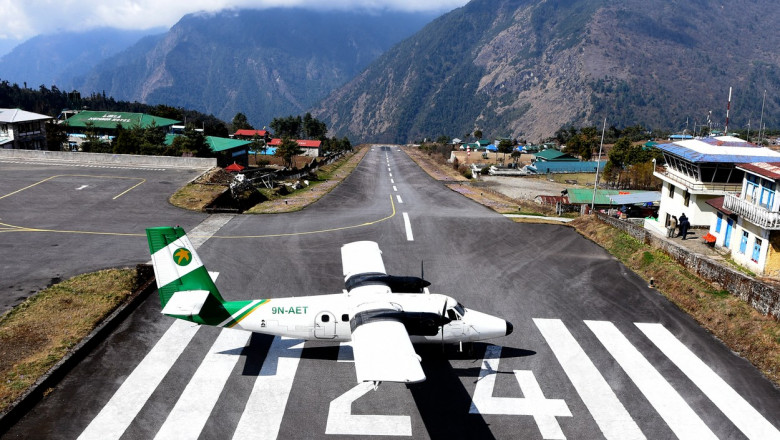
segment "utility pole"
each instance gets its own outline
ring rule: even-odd
[[[593,212],[595,204],[595,197],[598,184],[599,170],[600,162],[602,151],[604,139],[605,130],[606,126],[606,116],[604,120],[601,139],[598,158],[597,159],[597,165],[596,174],[592,199],[591,208],[591,212]]]

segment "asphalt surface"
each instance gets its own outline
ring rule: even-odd
[[[159,304],[154,294],[38,405],[5,435],[9,438],[256,438],[348,438],[392,435],[419,438],[621,438],[773,438],[780,438],[780,392],[744,359],[738,357],[602,249],[566,226],[517,224],[435,183],[397,148],[375,147],[347,180],[319,202],[296,214],[233,217],[197,251],[209,270],[220,272],[217,284],[226,300],[338,293],[343,287],[339,247],[354,240],[373,240],[379,244],[388,273],[419,276],[422,261],[433,292],[449,294],[474,309],[504,318],[514,323],[514,334],[459,351],[435,345],[417,347],[428,380],[415,385],[383,384],[377,389],[356,387],[354,366],[339,346],[315,341],[302,345],[261,335],[238,335],[212,328],[194,329],[159,314]],[[34,220],[37,213],[64,219],[51,227],[85,220],[95,230],[141,230],[145,226],[169,224],[194,225],[202,216],[182,212],[168,218],[168,207],[147,215],[108,202],[121,185],[103,190],[100,216],[89,215],[90,210],[67,210],[82,194],[65,192],[54,206],[35,208],[32,214],[13,213]],[[53,240],[90,242],[69,248],[73,260],[147,262],[145,238],[9,231],[1,236],[24,237],[37,250]],[[35,266],[36,259],[6,261],[19,274]],[[161,185],[146,197],[160,201],[173,189]],[[28,192],[27,206],[52,196]],[[25,224],[3,212],[1,222]],[[0,190],[8,192],[5,169]],[[28,185],[48,176],[30,177]]]
[[[0,165],[0,315],[34,293],[52,284],[79,274],[107,268],[129,266],[148,261],[148,249],[141,237],[145,237],[144,228],[154,224],[179,224],[192,228],[205,218],[205,214],[194,213],[174,207],[167,202],[168,196],[204,170],[79,166],[55,166],[49,163],[2,161]],[[73,232],[29,232],[29,228]]]

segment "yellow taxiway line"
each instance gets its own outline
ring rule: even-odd
[[[318,234],[358,228],[370,226],[386,221],[392,218],[396,215],[396,208],[391,194],[390,199],[392,211],[390,215],[377,220],[361,223],[361,224],[310,231],[290,233],[255,235],[227,236],[214,235],[209,238],[224,239],[252,239],[282,237],[296,236]],[[145,237],[146,233],[131,233],[109,232],[67,230],[46,229],[38,228],[29,228],[0,222],[0,234],[14,232],[33,232],[96,235],[131,237]],[[190,237],[196,237],[199,235],[195,234]]]

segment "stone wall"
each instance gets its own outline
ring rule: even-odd
[[[748,303],[761,313],[772,316],[776,319],[780,319],[780,291],[773,286],[723,265],[702,255],[694,253],[672,241],[666,240],[651,233],[640,226],[627,221],[623,221],[598,213],[597,217],[602,221],[623,231],[640,241],[661,250],[690,271],[705,280],[718,283],[725,289]]]
[[[47,161],[67,163],[82,163],[98,165],[113,165],[180,168],[209,169],[217,165],[216,158],[177,157],[133,155],[102,153],[93,153],[37,150],[7,149],[0,148],[0,159],[46,160]]]

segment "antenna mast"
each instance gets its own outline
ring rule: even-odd
[[[727,107],[726,120],[725,127],[725,131],[724,135],[728,135],[729,118],[730,106],[732,95],[732,87],[729,88],[729,93]]]

